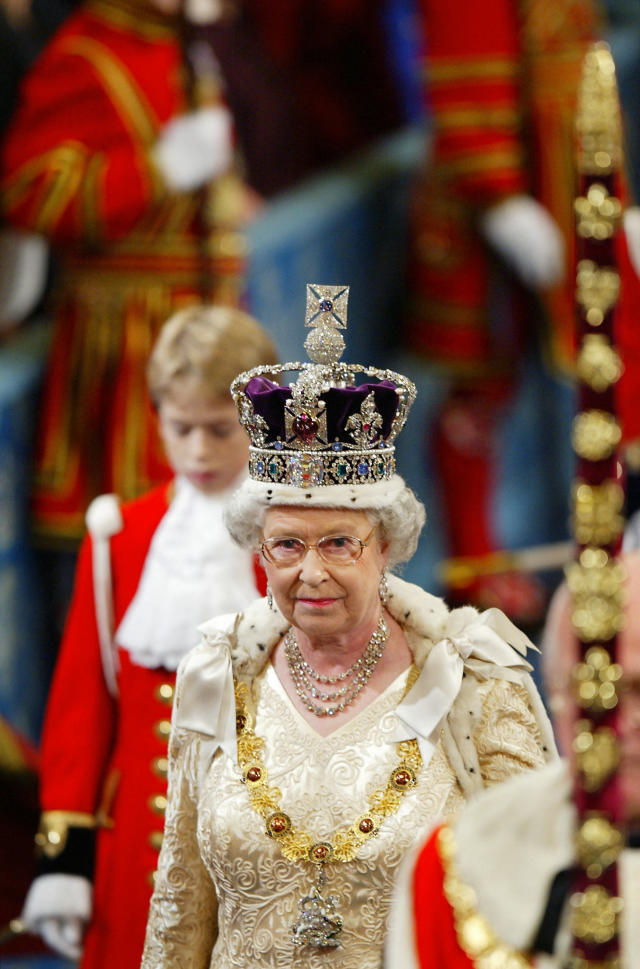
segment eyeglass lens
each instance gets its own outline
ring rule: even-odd
[[[358,560],[366,543],[352,536],[328,536],[320,539],[317,543],[309,544],[298,538],[275,538],[266,540],[262,546],[268,558],[276,564],[281,565],[291,565],[296,564],[303,559],[309,549],[316,548],[321,558],[329,563],[343,563]]]

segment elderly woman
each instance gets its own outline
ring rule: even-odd
[[[255,369],[237,378],[232,387],[242,422],[251,436],[250,477],[235,495],[226,524],[242,546],[259,548],[269,581],[269,594],[241,614],[216,618],[202,627],[203,642],[186,657],[179,674],[170,747],[170,782],[165,831],[147,932],[143,969],[320,966],[371,969],[380,965],[394,873],[405,853],[438,816],[451,814],[472,792],[556,756],[551,729],[522,657],[530,642],[496,609],[481,615],[469,607],[450,612],[441,600],[387,573],[414,553],[425,510],[394,470],[393,442],[403,425],[416,389],[402,375],[365,368],[369,383],[355,385],[355,373],[364,368],[339,363],[347,295],[345,288],[315,286],[308,289],[308,353],[317,363],[286,365],[275,372],[301,371],[296,383],[280,387]]]

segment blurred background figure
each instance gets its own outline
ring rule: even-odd
[[[193,305],[174,314],[160,332],[149,361],[148,382],[168,460],[174,474],[171,481],[122,506],[115,495],[98,496],[86,514],[89,533],[81,548],[72,603],[47,707],[42,744],[40,779],[41,822],[36,842],[39,848],[37,875],[28,893],[22,919],[30,931],[40,934],[51,949],[71,959],[82,956],[85,968],[117,964],[135,969],[140,963],[149,900],[162,837],[167,785],[167,742],[177,663],[198,640],[198,626],[212,615],[242,609],[265,590],[266,582],[254,556],[234,545],[221,521],[232,490],[246,477],[249,444],[228,391],[231,380],[243,369],[276,362],[275,347],[255,319],[235,308]]]
[[[617,389],[625,347],[617,339],[619,270],[615,241],[622,237],[619,175],[622,164],[622,129],[614,67],[609,48],[598,43],[584,57],[576,111],[576,248],[579,268],[575,297],[576,378],[578,407],[571,438],[576,460],[573,500],[574,560],[566,569],[567,581],[555,593],[546,621],[542,647],[544,681],[564,762],[531,774],[529,784],[503,784],[492,797],[481,795],[451,823],[446,823],[417,848],[400,881],[387,953],[389,967],[397,960],[409,969],[468,969],[479,965],[550,966],[638,965],[638,923],[640,855],[622,851],[626,840],[635,849],[640,808],[639,626],[640,558],[637,551],[620,555],[624,498],[619,449],[621,434]],[[603,308],[596,287],[584,285],[585,273],[608,280],[608,297]],[[586,202],[602,193],[608,203],[598,214],[598,232]],[[597,367],[587,365],[594,350]]]
[[[533,352],[532,332],[544,336],[545,354],[560,373],[569,374],[573,355],[573,272],[574,112],[582,56],[598,29],[598,12],[591,2],[564,0],[554,5],[551,17],[547,3],[494,0],[480,7],[464,0],[456,4],[456,15],[440,3],[422,0],[420,8],[425,38],[426,99],[433,125],[433,144],[413,201],[408,344],[432,364],[436,375],[447,376],[447,391],[430,438],[435,469],[440,481],[450,550],[454,556],[483,556],[499,547],[491,515],[496,485],[496,430],[514,389],[524,355]],[[521,623],[534,622],[542,617],[545,601],[542,588],[531,578],[513,573],[481,577],[450,593],[456,598],[500,606]]]
[[[203,57],[202,75],[192,77],[191,91],[184,87],[177,2],[154,0],[88,0],[68,18],[26,76],[3,146],[3,214],[11,225],[48,237],[57,262],[50,301],[55,325],[41,409],[33,512],[36,530],[45,541],[77,542],[81,534],[84,510],[98,491],[115,491],[126,498],[139,493],[167,474],[144,391],[144,366],[155,334],[173,308],[207,297],[236,306],[241,299],[244,268],[243,226],[250,207],[245,187],[234,174],[233,123],[221,91],[221,80]]]
[[[19,87],[23,76],[49,38],[76,4],[78,0],[1,0],[0,6],[0,136],[4,133],[15,109]],[[0,226],[0,336],[9,333],[34,311],[43,297],[47,285],[49,265],[47,244],[43,238],[31,233]]]
[[[408,108],[404,101],[389,39],[389,21],[395,4],[384,0],[279,0],[266,4],[258,0],[244,0],[245,17],[251,24],[274,68],[289,81],[296,124],[296,138],[289,140],[289,149],[298,154],[298,164],[305,173],[325,168],[398,128],[406,119]]]
[[[165,312],[198,302],[213,282],[206,270],[214,264],[219,285],[229,284],[229,302],[246,300],[293,358],[300,352],[288,323],[300,316],[290,292],[310,279],[330,278],[344,268],[362,297],[354,319],[354,346],[378,346],[399,283],[399,228],[405,219],[405,184],[413,156],[404,149],[404,134],[388,147],[377,140],[393,133],[405,119],[386,45],[395,4],[291,5],[291,21],[248,3],[217,5],[215,20],[198,4],[194,21],[140,0],[72,3],[51,37],[56,0],[32,0],[30,20],[13,21],[15,29],[38,38],[23,62],[29,69],[14,103],[6,100],[13,123],[4,140],[3,233],[13,234],[5,251],[0,240],[0,305],[4,316],[0,352],[0,560],[0,712],[37,744],[46,692],[72,588],[76,554],[87,505],[95,488],[130,493],[169,477],[144,384],[145,353]],[[216,153],[210,134],[227,111],[221,144],[231,144],[232,168],[193,189],[169,186],[170,155],[182,178],[196,156]],[[32,431],[38,423],[38,465],[33,520],[28,515]],[[37,279],[39,283],[14,311],[3,283]],[[36,243],[37,270],[19,268],[16,235]],[[15,872],[13,859],[6,873],[24,892],[32,861],[25,853],[25,871]],[[36,521],[40,582],[34,580],[30,525]],[[47,382],[37,416],[35,404],[44,361]],[[33,810],[24,814],[24,845],[32,838]],[[212,212],[216,214],[207,252],[206,231]],[[319,105],[330,102],[337,113],[334,121]],[[378,110],[376,84],[386,105]],[[187,143],[186,161],[175,144]],[[248,288],[245,247],[250,247]]]
[[[543,652],[544,679],[550,698],[554,730],[565,759],[481,793],[440,836],[436,831],[407,865],[398,886],[387,952],[389,969],[399,964],[408,969],[473,969],[480,954],[498,964],[552,968],[565,966],[571,939],[568,899],[576,864],[576,810],[572,800],[576,714],[574,668],[581,658],[572,622],[571,599],[567,585],[560,586],[552,600],[545,629]],[[623,673],[616,686],[621,700],[621,758],[618,768],[627,833],[626,846],[619,858],[620,892],[623,898],[621,965],[628,969],[640,967],[640,701],[640,554],[635,552],[622,555],[625,574],[626,624],[618,639],[618,657]],[[612,846],[600,830],[600,851],[605,858]],[[473,922],[476,934],[464,936],[465,924]],[[599,921],[595,912],[592,923],[595,932]],[[598,860],[598,849],[591,856],[594,865]],[[444,877],[450,880],[443,891]]]
[[[144,393],[144,363],[160,323],[172,310],[204,298],[240,306],[246,290],[246,223],[259,211],[262,199],[291,186],[301,177],[336,162],[402,123],[403,116],[384,44],[383,21],[362,3],[334,6],[299,4],[266,13],[260,5],[170,0],[83,0],[66,20],[26,75],[4,140],[1,183],[4,221],[20,231],[38,234],[49,242],[54,262],[53,282],[45,304],[55,321],[39,417],[32,512],[35,532],[42,546],[76,550],[88,501],[102,490],[133,498],[168,473]],[[67,566],[60,610],[68,599],[70,570]]]

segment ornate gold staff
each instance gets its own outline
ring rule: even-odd
[[[618,454],[621,432],[616,416],[613,388],[623,369],[615,345],[615,308],[620,286],[613,243],[621,224],[621,204],[618,197],[618,182],[622,159],[622,134],[614,65],[608,46],[597,44],[588,52],[584,64],[577,118],[579,189],[575,204],[578,257],[576,288],[578,412],[573,425],[573,446],[577,456],[577,473],[573,491],[573,519],[577,558],[566,570],[572,598],[572,623],[580,645],[581,658],[573,672],[574,695],[580,711],[575,730],[574,751],[577,770],[574,793],[578,814],[577,855],[579,866],[571,897],[572,937],[571,969],[620,969],[619,944],[619,917],[622,905],[618,892],[617,858],[623,844],[621,794],[617,772],[620,736],[618,683],[621,671],[616,659],[617,636],[623,624],[623,570],[617,558],[623,526],[622,513],[624,498]]]

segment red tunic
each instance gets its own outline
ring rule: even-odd
[[[422,847],[415,863],[409,888],[410,895],[405,901],[410,908],[410,922],[413,927],[413,937],[403,955],[405,969],[476,969],[481,965],[493,964],[491,952],[496,964],[522,967],[534,964],[527,957],[503,945],[487,924],[485,929],[477,924],[477,915],[472,906],[466,907],[467,919],[464,924],[457,922],[455,913],[446,895],[448,882],[450,891],[468,891],[466,886],[451,884],[451,871],[438,840],[442,829],[437,827]],[[395,965],[393,949],[388,947],[386,965],[391,969]],[[480,938],[484,940],[483,945],[477,945]]]
[[[568,256],[566,282],[543,293],[554,362],[567,368],[572,358],[574,319],[574,230],[573,203],[575,194],[574,119],[577,92],[585,50],[596,34],[596,9],[591,0],[492,0],[485,4],[459,0],[453,18],[447,5],[435,0],[420,0],[426,35],[427,100],[434,124],[434,150],[416,197],[413,278],[410,335],[413,347],[438,363],[475,376],[509,370],[513,362],[513,347],[502,328],[491,330],[489,313],[492,255],[476,227],[477,213],[511,195],[528,192],[547,208],[563,231]]]
[[[12,224],[48,236],[56,256],[55,286],[51,298],[54,329],[40,419],[34,511],[37,530],[49,537],[79,539],[83,532],[84,513],[92,497],[101,492],[114,492],[128,500],[166,478],[168,473],[146,392],[145,366],[158,329],[175,309],[202,299],[203,268],[213,278],[206,297],[237,306],[244,269],[244,242],[236,224],[218,208],[203,237],[200,198],[195,194],[170,194],[154,164],[152,150],[162,127],[170,118],[187,110],[180,46],[175,23],[140,0],[86,0],[60,29],[26,77],[15,115],[4,142],[1,184],[4,218]]]
[[[444,894],[443,883],[445,875],[442,860],[437,849],[438,828],[431,836],[420,853],[414,871],[412,888],[413,892],[412,907],[415,924],[415,942],[420,969],[474,969],[474,965],[460,945],[456,931],[452,909]]]
[[[141,958],[153,876],[162,835],[166,789],[166,756],[175,673],[162,668],[148,669],[134,664],[125,650],[119,650],[118,698],[114,700],[108,691],[103,673],[94,604],[91,537],[86,538],[81,548],[71,608],[47,706],[42,747],[41,802],[43,811],[74,811],[101,817],[105,826],[98,830],[94,891],[94,916],[87,932],[82,969],[137,969]],[[116,629],[136,591],[153,534],[169,505],[167,484],[122,507],[123,528],[110,540],[115,624]]]

